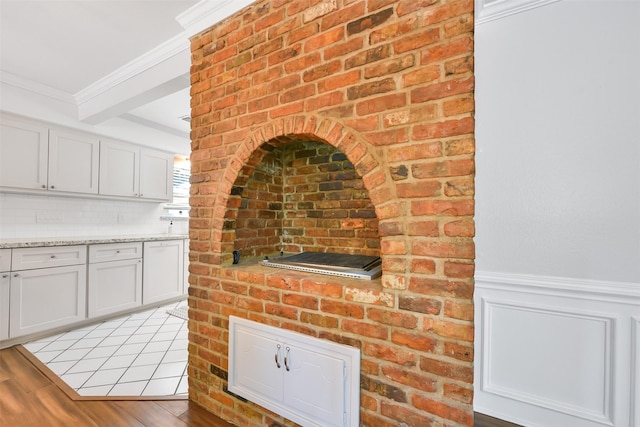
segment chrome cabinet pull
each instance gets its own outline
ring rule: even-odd
[[[278,343],[277,348],[275,355],[275,362],[278,369],[281,368],[281,365],[279,361],[279,356],[281,345],[279,344]],[[285,359],[285,364],[286,362],[286,357]]]
[[[290,347],[286,347],[286,351],[284,361],[285,367],[287,371],[290,371],[290,368],[288,362],[288,358],[290,350]]]

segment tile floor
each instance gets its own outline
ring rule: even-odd
[[[182,301],[157,308],[116,318],[27,343],[23,346],[44,363],[64,381],[82,396],[148,396],[187,395],[187,387],[188,333],[186,320],[167,314],[167,310],[187,305]]]

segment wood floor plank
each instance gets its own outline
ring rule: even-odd
[[[474,427],[522,427],[522,426],[499,419],[486,415],[478,413],[474,413]]]
[[[185,400],[161,401],[157,401],[156,403],[175,416],[178,417],[184,413],[189,410],[189,402],[186,398]]]
[[[189,410],[180,416],[181,419],[191,427],[233,427],[233,425],[213,415],[197,404],[189,401]]]
[[[32,393],[25,392],[14,380],[9,379],[0,382],[0,413],[0,426],[38,425],[45,426],[47,421],[45,413],[41,409],[40,403],[34,398]]]
[[[144,425],[146,426],[163,427],[188,427],[188,425],[184,422],[156,403],[147,401],[148,402],[133,401],[129,400],[127,401],[122,401],[114,402],[114,405],[129,413]]]
[[[99,426],[120,427],[147,427],[131,414],[116,406],[113,401],[92,400],[94,401],[73,401],[77,409],[83,412]]]
[[[44,412],[47,419],[47,426],[76,426],[97,427],[101,425],[97,423],[83,411],[72,401],[59,388],[52,384],[48,386],[38,390],[34,393],[40,405],[39,411]],[[38,427],[38,425],[33,426]]]
[[[29,363],[25,363],[24,357],[19,353],[15,347],[11,347],[0,351],[0,378],[12,379],[26,392],[34,391],[48,386],[50,382],[36,367]]]

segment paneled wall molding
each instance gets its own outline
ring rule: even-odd
[[[480,308],[483,319],[482,352],[481,357],[482,363],[481,388],[482,392],[556,411],[603,425],[613,425],[611,406],[613,399],[611,384],[614,369],[612,352],[615,320],[615,316],[603,316],[594,311],[574,310],[543,304],[530,304],[520,301],[511,302],[482,298]],[[583,341],[572,342],[569,338],[562,340],[563,334],[590,335],[597,338],[585,344],[591,344],[589,354],[581,363],[590,368],[582,377],[590,376],[591,381],[575,385],[588,387],[590,396],[582,401],[565,392],[554,396],[533,392],[535,382],[530,376],[522,375],[524,382],[516,384],[514,372],[520,371],[526,366],[541,366],[545,363],[535,364],[536,357],[528,364],[525,358],[510,358],[514,368],[505,368],[504,364],[497,364],[495,360],[500,360],[503,356],[504,343],[508,342],[503,332],[504,325],[495,324],[506,319],[512,320],[514,326],[521,326],[519,322],[539,324],[543,330],[545,326],[557,326],[552,330],[541,332],[552,339],[547,340],[531,335],[532,339],[549,345],[543,347],[553,347],[559,352],[572,357],[558,357],[557,362],[566,368],[570,365],[572,359],[579,356],[578,352],[572,354],[574,344],[585,345]],[[560,373],[570,376],[569,369],[562,369]],[[580,376],[576,370],[574,380]],[[528,339],[524,339],[524,346]]]
[[[560,0],[475,0],[475,21],[477,25],[490,21],[506,17],[518,13],[559,1]]]
[[[553,294],[559,296],[597,300],[605,300],[611,302],[620,302],[628,304],[632,302],[629,298],[636,300],[640,303],[640,283],[613,282],[575,278],[519,274],[477,271],[475,275],[476,288],[535,293],[546,295]]]
[[[640,315],[632,317],[632,358],[635,362],[632,366],[632,379],[631,402],[640,402]],[[636,427],[640,427],[640,404],[631,407],[630,425]]]
[[[565,427],[640,427],[640,284],[589,280],[584,279],[478,271],[475,276],[475,363],[474,410],[523,425],[540,426],[561,425]]]

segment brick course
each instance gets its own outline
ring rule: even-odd
[[[229,315],[235,315],[362,349],[360,416],[362,426],[472,426],[473,371],[474,149],[473,0],[261,0],[192,38],[192,170],[190,238],[189,343],[190,398],[238,426],[292,425],[277,415],[225,393]],[[249,261],[231,266],[232,251],[239,250],[244,260],[280,251],[325,250],[381,255],[383,262],[383,277],[370,282],[270,269]]]

